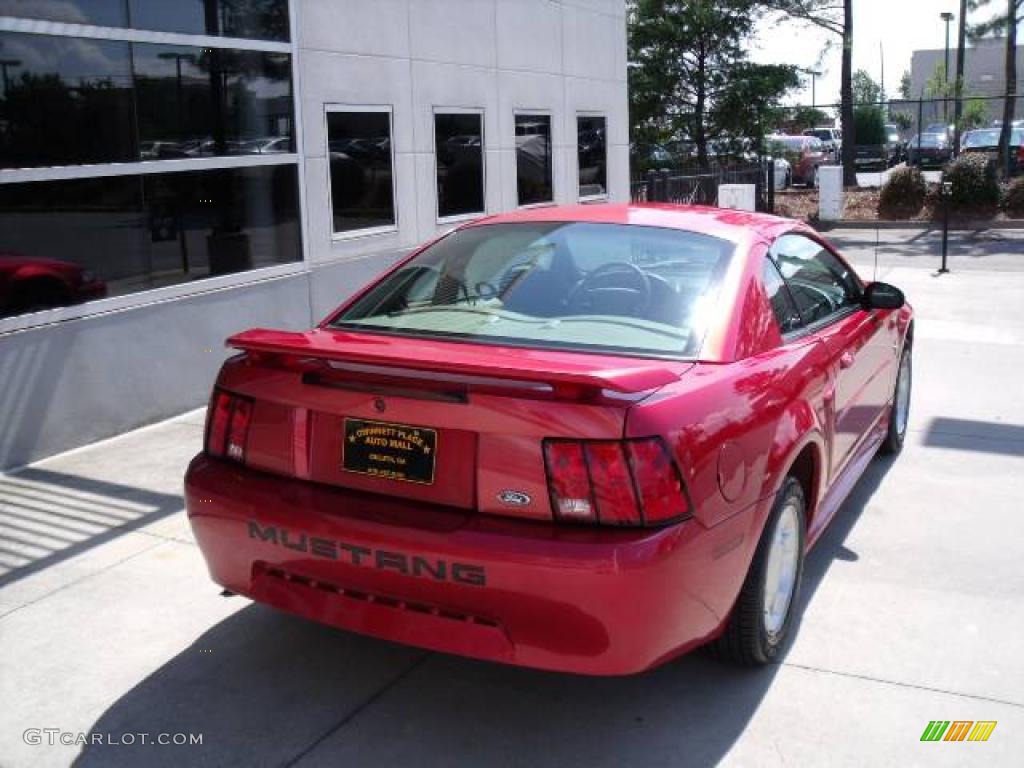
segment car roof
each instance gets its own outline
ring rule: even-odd
[[[709,235],[735,243],[750,240],[753,233],[769,238],[784,229],[800,228],[797,222],[767,214],[703,206],[679,205],[664,203],[638,203],[626,204],[608,203],[534,207],[495,215],[475,220],[465,226],[478,226],[507,223],[574,222],[631,225],[667,228]]]

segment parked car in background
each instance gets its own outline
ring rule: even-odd
[[[815,127],[817,128],[807,129],[802,132],[804,136],[814,136],[820,140],[826,152],[830,154],[833,160],[838,161],[841,155],[842,141],[841,132],[838,128],[824,127]]]
[[[769,153],[774,156],[783,156],[791,165],[791,182],[817,188],[818,184],[819,167],[830,163],[832,158],[818,137],[804,135],[796,136],[777,134],[766,137],[766,146]]]
[[[213,389],[202,450],[186,470],[185,495],[189,521],[214,583],[259,603],[347,630],[434,650],[511,664],[592,675],[640,673],[708,642],[725,658],[746,666],[776,663],[798,628],[805,555],[822,536],[877,452],[896,454],[905,441],[911,397],[913,312],[895,286],[863,280],[826,240],[804,223],[747,212],[659,204],[551,206],[481,218],[418,250],[347,301],[310,331],[250,329],[227,340],[238,352],[224,362]],[[269,663],[286,664],[293,648]]]
[[[92,272],[75,263],[55,259],[0,253],[0,317],[71,305],[104,297],[107,292],[106,283],[94,276]]]
[[[961,153],[984,154],[990,156],[993,161],[998,161],[998,147],[1002,128],[988,128],[968,131],[961,137]],[[1009,145],[1010,153],[1010,171],[1013,175],[1024,173],[1024,128],[1012,128],[1010,135]]]
[[[907,164],[922,167],[941,167],[953,158],[952,143],[945,133],[925,133],[912,135],[907,142]]]
[[[955,126],[951,124],[939,123],[934,123],[926,126],[923,133],[933,133],[945,136],[948,142],[952,143],[955,135]]]
[[[855,148],[855,164],[856,170],[860,172],[869,171],[879,172],[884,171],[889,167],[887,145],[883,144],[881,145],[857,145]]]
[[[773,157],[774,185],[775,189],[784,189],[789,187],[792,182],[792,170],[790,162],[782,157]]]

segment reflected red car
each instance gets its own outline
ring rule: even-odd
[[[75,304],[104,297],[107,292],[106,284],[80,265],[60,260],[11,254],[0,254],[0,316],[19,314]]]
[[[307,332],[250,329],[227,340],[239,353],[225,362],[213,390],[203,451],[191,462],[185,480],[188,515],[213,580],[231,592],[322,623],[424,648],[531,667],[599,675],[635,674],[706,643],[740,664],[764,664],[779,656],[793,630],[804,559],[876,452],[899,452],[906,432],[911,390],[912,312],[897,287],[863,281],[826,240],[801,223],[764,215],[697,207],[612,204],[534,209],[489,217],[465,225],[417,251]]]

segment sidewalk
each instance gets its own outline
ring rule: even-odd
[[[592,679],[529,671],[432,654],[336,631],[218,594],[193,543],[182,508],[181,479],[188,460],[201,448],[203,413],[199,411],[37,463],[0,479],[0,755],[1,765],[415,765],[546,766],[1019,765],[1024,749],[1024,561],[1019,554],[1024,535],[1024,400],[1019,394],[1024,362],[1024,238],[960,241],[948,275],[937,277],[932,239],[882,238],[876,277],[903,286],[918,312],[911,430],[905,452],[895,461],[876,460],[807,562],[802,627],[783,662],[762,670],[735,670],[695,653],[645,675],[619,679]],[[28,728],[109,734],[202,734],[202,745],[34,746],[22,740]],[[999,721],[988,743],[921,743],[920,735],[932,719]],[[830,232],[867,278],[874,272],[874,240],[861,232]]]

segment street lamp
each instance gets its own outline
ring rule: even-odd
[[[818,70],[811,70],[809,69],[804,71],[811,76],[812,82],[812,108],[816,108],[816,77],[822,75],[822,72]]]
[[[950,54],[950,50],[949,27],[954,18],[954,14],[950,12],[941,12],[940,17],[945,23],[945,48],[944,71],[944,76],[946,88],[944,88],[944,105],[943,116],[944,122],[948,124],[948,86],[949,76],[948,78],[950,64],[949,60]]]

